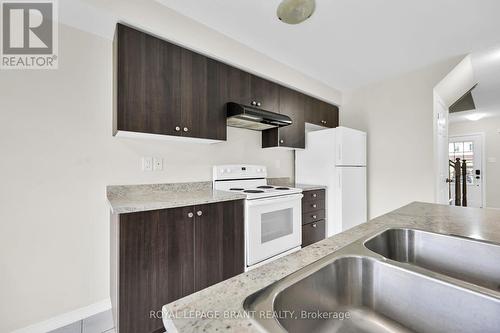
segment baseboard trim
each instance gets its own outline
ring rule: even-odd
[[[35,324],[14,331],[11,333],[45,333],[71,324],[111,309],[111,303],[110,299],[106,299],[101,301],[75,310],[56,316]]]

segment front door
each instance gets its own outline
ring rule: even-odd
[[[455,161],[457,157],[462,160],[466,159],[467,167],[466,183],[467,189],[467,206],[483,208],[483,178],[484,178],[482,166],[483,142],[483,137],[480,135],[465,135],[463,136],[450,136],[449,141],[449,159]],[[455,180],[454,170],[450,169],[452,182],[451,185],[451,194],[452,204],[454,203],[455,195]],[[461,178],[462,187],[463,185],[463,179]]]

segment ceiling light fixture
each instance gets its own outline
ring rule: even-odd
[[[485,117],[485,114],[483,113],[475,113],[467,115],[466,114],[465,118],[471,121],[477,121]]]
[[[298,24],[303,22],[309,18],[314,13],[315,7],[315,0],[283,0],[278,7],[277,11],[277,15],[280,20],[288,24]]]

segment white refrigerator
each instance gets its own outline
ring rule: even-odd
[[[296,151],[295,170],[296,183],[323,185],[327,186],[326,209],[326,233],[328,237],[358,225],[367,221],[366,149],[367,141],[367,133],[344,127],[308,132],[306,136],[306,150]]]

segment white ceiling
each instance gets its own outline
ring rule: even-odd
[[[294,26],[283,24],[276,17],[276,8],[281,0],[212,0],[208,1],[192,0],[156,0],[164,5],[208,26],[300,71],[341,90],[347,90],[420,68],[451,57],[466,54],[479,49],[484,49],[500,42],[499,0],[420,0],[416,1],[394,0],[317,0],[317,9],[311,19],[302,24]]]

